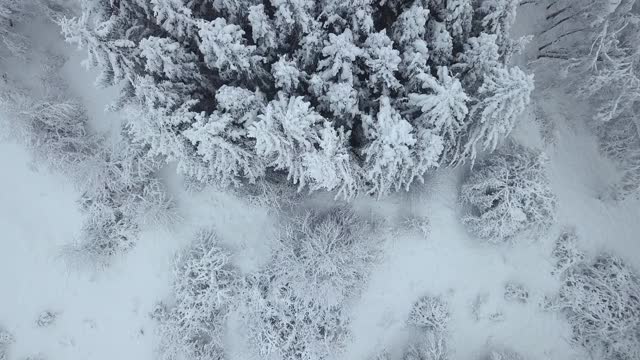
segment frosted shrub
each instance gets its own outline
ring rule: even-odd
[[[509,56],[519,48],[510,41],[509,30],[515,19],[516,1],[405,1],[269,1],[251,0],[217,1],[121,0],[117,1],[83,0],[81,17],[59,20],[66,39],[88,49],[87,65],[99,68],[98,86],[119,86],[123,94],[113,107],[138,109],[132,133],[156,153],[176,162],[179,173],[222,186],[252,183],[278,172],[300,189],[332,191],[337,197],[350,199],[359,194],[383,195],[405,189],[433,169],[474,158],[478,150],[493,150],[497,140],[507,135],[529,100],[533,84],[532,76],[509,64]]]
[[[343,351],[349,337],[348,324],[349,319],[341,305],[328,307],[321,303],[296,297],[292,286],[276,287],[264,273],[250,280],[250,285],[246,298],[246,308],[243,312],[249,336],[250,343],[262,358],[277,359],[286,359],[317,360],[332,359]]]
[[[609,121],[599,127],[599,137],[601,149],[606,156],[615,161],[617,167],[621,170],[622,176],[619,182],[612,187],[610,196],[614,199],[621,200],[640,196],[640,134],[637,123],[628,117],[621,117]]]
[[[445,360],[449,359],[449,351],[447,345],[446,333],[438,330],[430,330],[417,336],[417,337],[404,354],[402,360]]]
[[[80,249],[96,261],[101,262],[107,261],[114,255],[122,253],[134,246],[142,225],[155,220],[154,225],[166,225],[173,217],[173,202],[167,195],[164,187],[155,176],[159,162],[148,154],[148,148],[123,141],[113,148],[102,147],[98,153],[84,163],[83,178],[80,187],[85,190],[80,200],[81,207],[87,214],[87,219],[83,225]]]
[[[368,360],[391,360],[392,357],[391,356],[388,350],[384,349],[374,355],[369,357]]]
[[[514,351],[510,349],[502,348],[495,348],[490,350],[487,356],[481,360],[525,360],[525,357]]]
[[[468,178],[464,181],[461,191],[461,199],[471,210],[462,220],[472,233],[484,241],[496,244],[511,241],[515,236],[524,232],[534,232],[544,230],[552,224],[556,206],[556,199],[549,186],[549,181],[545,168],[547,159],[541,154],[515,144],[509,145],[476,164]]]
[[[413,306],[409,314],[407,324],[421,328],[442,330],[446,329],[450,316],[450,314],[448,306],[441,297],[428,296],[424,296],[417,301]]]
[[[160,346],[161,358],[168,360],[189,359],[200,360],[223,359],[223,345],[222,341],[226,316],[231,308],[236,305],[233,300],[239,290],[239,280],[236,271],[230,263],[228,253],[220,247],[214,233],[207,231],[200,231],[191,247],[178,256],[174,267],[173,302],[168,306],[160,305],[153,316],[158,320],[161,339]]]
[[[8,360],[9,356],[8,354],[10,345],[16,341],[11,333],[0,326],[0,360]]]
[[[640,98],[640,69],[635,65],[640,61],[639,42],[636,35],[640,30],[640,14],[637,10],[637,0],[612,1],[560,0],[549,4],[546,8],[547,29],[540,38],[539,57],[559,63],[569,75],[567,81],[563,81],[572,94],[577,94],[589,108],[586,113],[591,114],[595,127],[601,130],[599,134],[603,152],[616,162],[623,174],[621,181],[613,187],[611,195],[615,199],[638,196],[640,176],[640,140],[637,127],[637,105]]]
[[[620,259],[611,255],[600,255],[591,263],[581,263],[570,268],[565,273],[559,296],[559,303],[561,311],[566,315],[573,330],[574,340],[592,353],[595,358],[603,359],[628,360],[640,358],[640,279],[635,271]]]
[[[428,218],[423,216],[410,215],[403,218],[400,226],[404,229],[416,232],[425,237],[429,236],[431,229],[430,222]]]
[[[36,160],[47,167],[70,175],[75,177],[83,162],[94,154],[99,139],[89,134],[86,128],[88,119],[84,107],[75,100],[66,98],[61,94],[39,96],[34,94],[33,90],[22,86],[20,82],[14,81],[9,77],[5,77],[0,82],[0,108],[10,120],[3,120],[3,124],[11,135],[26,145]],[[61,84],[62,80],[56,77],[52,79],[43,79],[44,93]],[[61,64],[55,63],[51,64],[45,63],[60,71]]]
[[[11,55],[25,56],[28,48],[28,40],[23,35],[16,31],[16,27],[21,23],[28,20],[30,12],[34,10],[32,6],[28,6],[30,2],[24,1],[2,0],[0,4],[0,57],[6,56],[5,52]]]
[[[273,249],[272,261],[263,271],[247,279],[245,319],[251,342],[262,358],[287,359],[331,359],[342,352],[350,335],[348,329],[349,320],[345,307],[347,300],[357,295],[365,284],[370,270],[378,258],[379,249],[370,224],[359,217],[351,209],[341,207],[312,212],[294,218],[290,223],[285,225]]]
[[[584,253],[577,248],[577,236],[574,230],[565,230],[557,239],[551,255],[556,261],[553,272],[553,274],[561,274],[575,265],[584,261],[585,257]]]
[[[513,302],[526,303],[529,298],[529,293],[526,288],[522,284],[510,282],[505,285],[504,292],[504,299],[508,301]]]
[[[46,310],[48,311],[43,311],[38,317],[36,321],[36,325],[39,327],[47,327],[53,325],[56,320],[59,314],[55,312]]]
[[[289,286],[293,295],[305,301],[316,302],[325,306],[334,306],[341,303],[349,297],[356,295],[365,283],[368,273],[379,257],[379,242],[373,232],[372,225],[344,206],[323,211],[311,212],[293,219],[291,223],[285,226],[274,250],[273,264],[270,269],[276,286],[283,287]]]

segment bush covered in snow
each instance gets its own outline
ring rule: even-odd
[[[0,326],[0,360],[8,360],[9,356],[9,348],[10,346],[15,340],[12,334],[11,333]]]
[[[283,229],[273,251],[273,263],[269,269],[276,287],[289,287],[294,297],[310,302],[316,302],[327,307],[334,306],[341,303],[346,299],[358,293],[360,288],[364,286],[368,272],[379,258],[380,235],[373,234],[373,225],[363,219],[346,207],[337,207],[326,210],[310,212],[304,215],[296,217]]]
[[[514,351],[510,349],[504,348],[494,348],[489,350],[488,354],[481,360],[525,360],[525,357]]]
[[[409,314],[407,324],[421,328],[444,330],[447,326],[450,315],[449,307],[448,306],[441,297],[425,296],[419,299],[413,306]]]
[[[406,323],[414,330],[402,358],[404,360],[445,360],[449,358],[448,342],[448,325],[450,318],[450,311],[448,305],[441,296],[423,296],[413,305]]]
[[[147,220],[156,225],[165,225],[171,222],[174,217],[173,201],[168,196],[163,185],[154,175],[159,167],[159,162],[148,154],[148,148],[124,140],[112,148],[104,146],[92,157],[84,162],[83,176],[80,187],[84,192],[80,200],[81,208],[86,212],[87,217],[82,229],[82,237],[79,244],[80,256],[88,256],[91,260],[99,262],[108,261],[113,255],[122,253],[134,246],[141,227]]]
[[[55,323],[56,320],[59,315],[59,313],[47,310],[39,314],[37,319],[36,320],[36,325],[39,327],[46,327],[50,326]]]
[[[621,179],[612,187],[610,197],[616,200],[622,200],[626,198],[636,198],[640,197],[640,129],[635,120],[635,113],[631,118],[627,117],[620,117],[609,121],[599,126],[599,133],[600,147],[604,154],[615,162],[621,173]]]
[[[578,248],[576,230],[571,229],[563,231],[556,241],[551,255],[556,261],[553,272],[553,274],[561,274],[573,266],[584,261],[585,257],[584,253]]]
[[[403,355],[402,360],[449,360],[449,354],[446,333],[438,330],[430,330],[418,335],[416,339],[411,343]]]
[[[4,57],[8,55],[14,55],[25,56],[28,48],[28,40],[20,32],[16,31],[16,27],[21,23],[29,19],[29,15],[33,8],[33,4],[27,1],[1,0],[0,3],[0,57]]]
[[[527,289],[521,284],[513,282],[509,282],[505,284],[504,293],[504,299],[508,301],[513,302],[526,303],[529,299],[529,293]]]
[[[284,360],[292,359],[309,360],[317,360],[332,359],[343,351],[350,335],[348,327],[349,319],[342,304],[331,306],[326,306],[326,299],[309,299],[297,297],[293,286],[277,287],[264,272],[250,279],[245,299],[245,308],[242,312],[244,317],[250,343],[257,352],[261,358]]]
[[[331,359],[343,350],[349,336],[348,325],[349,320],[345,307],[347,300],[357,296],[364,285],[372,267],[378,259],[379,243],[373,235],[371,225],[359,217],[349,208],[339,207],[321,211],[311,212],[295,218],[285,226],[273,249],[271,263],[258,274],[248,277],[245,295],[245,308],[243,313],[251,342],[262,358],[289,359]]]
[[[592,263],[580,263],[568,269],[565,273],[559,295],[559,308],[566,315],[573,330],[574,341],[588,349],[594,358],[610,360],[628,360],[640,358],[640,278],[636,272],[620,258],[610,255],[600,255]]]
[[[158,320],[161,339],[160,350],[161,359],[172,360],[186,359],[197,360],[223,360],[224,350],[222,340],[226,318],[230,309],[236,306],[235,297],[240,290],[240,281],[236,271],[229,261],[229,254],[221,248],[214,233],[207,231],[200,231],[191,246],[177,257],[174,270],[173,298],[169,305],[160,304],[153,315]]]
[[[552,223],[556,205],[556,199],[550,188],[546,168],[546,158],[540,153],[510,142],[510,144],[476,164],[468,178],[464,181],[461,191],[461,199],[471,210],[462,220],[473,234],[485,241],[496,244],[509,241],[522,232],[532,232],[545,229]]]
[[[150,145],[153,153],[178,162],[178,171],[200,181],[226,185],[256,181],[273,172],[282,172],[301,189],[334,191],[338,197],[350,198],[362,192],[381,197],[388,192],[407,188],[429,170],[474,158],[478,149],[494,150],[497,142],[510,132],[518,115],[528,103],[533,84],[533,77],[508,64],[510,56],[520,48],[522,41],[511,40],[509,33],[516,14],[518,0],[395,1],[360,0],[355,2],[298,0],[148,1],[124,0],[115,1],[87,0],[80,17],[60,20],[66,39],[88,49],[88,64],[100,69],[99,86],[121,86],[122,95],[113,108],[126,107],[135,117],[136,126],[130,129],[136,138]]]

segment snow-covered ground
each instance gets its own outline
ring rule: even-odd
[[[631,200],[617,205],[601,201],[598,197],[617,176],[614,167],[598,154],[596,141],[586,130],[582,116],[562,94],[541,92],[536,105],[544,109],[542,115],[554,117],[556,145],[544,145],[534,110],[524,115],[514,136],[526,145],[545,148],[550,158],[552,187],[558,198],[557,226],[549,230],[548,236],[518,245],[497,247],[482,244],[467,233],[460,222],[461,209],[457,200],[459,171],[441,171],[409,194],[396,195],[383,201],[360,201],[354,205],[365,216],[375,213],[389,218],[392,225],[407,214],[428,217],[430,226],[428,236],[416,231],[403,231],[386,241],[383,261],[372,272],[370,280],[361,297],[353,303],[352,341],[343,359],[365,359],[384,347],[399,352],[407,335],[404,323],[412,304],[424,294],[443,295],[451,303],[452,323],[450,328],[452,359],[475,360],[487,344],[505,345],[534,359],[572,359],[582,356],[569,343],[569,327],[558,314],[543,311],[537,302],[545,295],[554,291],[559,284],[550,274],[552,265],[549,259],[552,244],[561,229],[575,227],[582,247],[591,253],[604,250],[614,252],[640,269],[640,204]],[[9,359],[22,359],[39,353],[52,360],[155,359],[154,323],[148,316],[154,305],[169,294],[173,256],[199,228],[215,228],[223,241],[233,252],[233,260],[245,271],[256,270],[267,258],[275,221],[267,210],[244,202],[231,195],[210,190],[194,195],[181,191],[171,176],[166,178],[178,202],[181,222],[172,229],[145,229],[136,247],[110,267],[99,271],[78,270],[68,262],[63,249],[76,240],[83,219],[75,202],[79,195],[63,177],[33,168],[27,152],[19,145],[6,142],[0,144],[0,168],[5,169],[0,179],[0,288],[0,325],[14,335],[15,343],[11,345]],[[110,90],[95,91],[91,84],[92,74],[80,73],[78,65],[82,57],[68,47],[63,48],[72,55],[64,70],[72,92],[84,101],[97,131],[112,131],[103,109],[114,92]],[[525,304],[507,302],[502,295],[506,282],[519,282],[528,289],[531,298]],[[36,324],[39,315],[46,311],[57,314],[54,322],[43,328]],[[521,33],[534,27],[523,19]],[[49,42],[61,41],[55,35]]]

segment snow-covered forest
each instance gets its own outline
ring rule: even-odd
[[[640,1],[627,0],[0,0],[0,190],[0,360],[640,360],[640,119]]]

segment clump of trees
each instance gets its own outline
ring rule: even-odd
[[[546,159],[544,155],[514,143],[511,143],[475,165],[467,179],[463,183],[460,196],[463,203],[467,205],[470,211],[463,219],[464,223],[474,235],[487,242],[496,244],[511,241],[519,234],[546,229],[553,221],[557,199],[550,188],[549,181],[546,171]]]
[[[200,231],[191,245],[179,255],[175,263],[172,299],[158,306],[153,316],[158,322],[161,339],[159,350],[163,359],[223,359],[225,352],[223,340],[227,327],[227,320],[232,312],[243,328],[248,350],[260,358],[281,359],[331,359],[342,352],[350,336],[348,303],[359,295],[366,282],[368,273],[378,258],[379,249],[370,224],[346,208],[340,207],[304,214],[285,224],[272,250],[271,261],[256,272],[243,274],[232,265],[229,254],[220,244],[214,232]]]
[[[82,16],[60,20],[66,39],[88,49],[88,64],[99,68],[98,86],[122,86],[122,95],[113,108],[127,108],[135,120],[130,134],[149,147],[152,153],[177,162],[179,172],[202,182],[222,185],[252,183],[274,173],[286,173],[288,180],[302,190],[328,190],[345,199],[361,194],[382,195],[405,188],[436,167],[454,165],[476,157],[478,150],[492,150],[512,129],[518,115],[528,103],[533,84],[532,76],[508,65],[510,56],[521,48],[522,41],[510,39],[509,34],[519,0],[393,1],[363,1],[347,4],[332,0],[317,2],[307,0],[183,2],[156,0],[145,2],[126,0],[108,2],[84,0]]]

